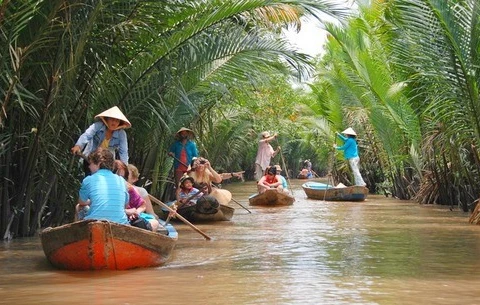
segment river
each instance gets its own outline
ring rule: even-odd
[[[293,206],[272,208],[248,206],[248,196],[254,192],[255,186],[252,182],[228,184],[223,187],[232,190],[233,198],[252,213],[232,202],[236,210],[231,222],[196,225],[213,239],[209,242],[185,224],[176,224],[180,237],[171,259],[163,267],[125,271],[77,272],[57,270],[47,263],[38,237],[19,239],[3,243],[0,249],[0,304],[203,304],[413,304],[480,304],[480,277],[476,272],[480,265],[480,227],[468,223],[469,213],[436,206],[424,206],[379,195],[370,195],[365,203],[344,202],[336,203],[307,199],[302,189],[300,180],[291,180],[296,200]]]

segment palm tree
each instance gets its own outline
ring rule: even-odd
[[[331,37],[327,49],[327,54],[320,64],[320,80],[316,85],[322,106],[318,113],[324,115],[331,124],[330,128],[339,131],[351,125],[359,135],[363,172],[367,179],[371,191],[376,191],[376,183],[389,180],[397,197],[409,199],[413,194],[402,191],[407,189],[405,184],[406,168],[410,168],[413,163],[411,153],[419,150],[420,134],[418,118],[408,103],[403,91],[403,80],[397,76],[389,56],[388,37],[384,34],[388,27],[382,20],[383,6],[361,8],[360,16],[351,20],[347,29],[331,25],[327,27]],[[344,165],[336,180],[346,179],[344,171],[348,168]],[[333,132],[329,132],[327,143],[333,143]]]

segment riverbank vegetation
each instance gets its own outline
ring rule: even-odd
[[[331,1],[270,1],[252,0],[218,1],[110,1],[4,0],[0,5],[0,99],[2,110],[0,114],[0,232],[4,238],[33,235],[40,228],[70,221],[83,171],[77,158],[68,151],[96,114],[114,105],[119,106],[133,125],[128,133],[130,161],[139,168],[151,193],[158,198],[167,199],[172,190],[171,159],[166,155],[174,134],[182,126],[195,129],[200,152],[220,171],[246,170],[247,178],[252,175],[259,131],[268,130],[280,133],[278,142],[291,177],[297,173],[303,159],[311,159],[319,175],[332,171],[337,182],[350,182],[348,167],[339,154],[333,154],[334,133],[351,125],[359,134],[362,172],[372,192],[388,192],[401,199],[414,199],[421,203],[446,204],[468,210],[479,194],[478,149],[480,141],[478,87],[480,8],[475,1],[405,0],[375,1],[352,14],[348,7]],[[315,16],[322,20],[323,13],[335,18],[339,23],[326,25],[330,34],[323,57],[314,59],[293,49],[280,34],[284,27],[301,27],[300,16]],[[291,79],[302,81],[309,79],[309,89],[291,86]]]

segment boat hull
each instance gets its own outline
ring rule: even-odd
[[[295,198],[288,193],[271,189],[272,190],[267,190],[263,193],[259,194],[255,194],[249,197],[249,204],[253,206],[257,205],[272,206],[285,206],[294,204]]]
[[[321,183],[317,182],[308,182],[301,185],[304,191],[308,198],[329,201],[363,201],[367,198],[368,192],[368,188],[361,186],[339,187],[335,187]]]
[[[57,227],[44,229],[40,235],[42,246],[47,259],[57,268],[69,270],[124,270],[138,268],[159,266],[165,263],[170,257],[178,238],[176,231],[170,224],[167,228],[169,236],[134,227],[105,221],[91,220],[84,220]]]
[[[195,223],[206,222],[229,221],[231,220],[234,214],[235,209],[227,205],[219,204],[219,208],[217,212],[212,214],[208,214],[200,213],[196,211],[182,216],[189,221]],[[167,219],[169,212],[161,208],[159,216],[163,219]]]
[[[230,221],[233,216],[235,209],[229,206],[222,204],[220,204],[217,212],[213,214],[193,213],[194,214],[190,217],[192,222],[205,222],[226,221]]]

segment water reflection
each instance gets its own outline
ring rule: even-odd
[[[291,180],[297,199],[293,206],[277,208],[249,207],[247,197],[256,190],[253,183],[224,185],[232,191],[236,200],[251,210],[251,214],[233,202],[236,211],[232,221],[213,224],[202,224],[197,226],[212,237],[213,241],[208,241],[185,225],[178,224],[179,241],[171,261],[162,267],[119,272],[70,272],[55,270],[46,261],[38,238],[25,239],[4,243],[0,249],[0,268],[2,275],[0,282],[0,304],[57,304],[86,302],[96,304],[343,304],[480,304],[480,297],[475,292],[480,282],[480,278],[475,272],[479,267],[480,228],[468,224],[468,214],[435,207],[423,207],[416,204],[373,195],[364,203],[335,203],[306,199],[298,181]]]

